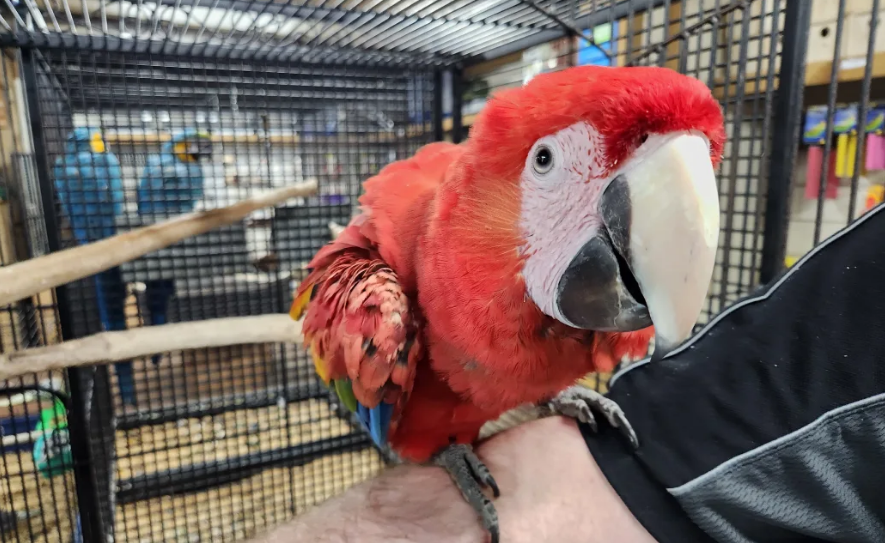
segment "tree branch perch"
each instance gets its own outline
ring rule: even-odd
[[[43,256],[0,268],[0,306],[4,306],[46,290],[93,275],[179,242],[186,238],[202,234],[215,228],[237,222],[257,210],[276,205],[292,198],[309,196],[317,191],[317,181],[308,181],[283,188],[240,201],[230,206],[183,215],[124,233],[99,241]]]
[[[301,323],[293,321],[288,314],[270,314],[257,316],[220,318],[201,321],[144,327],[122,331],[104,332],[54,345],[0,354],[0,381],[26,373],[33,373],[79,366],[102,364],[150,356],[158,353],[193,349],[269,343],[301,343]]]

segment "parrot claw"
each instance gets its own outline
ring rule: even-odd
[[[594,432],[598,431],[598,425],[593,410],[602,414],[612,427],[619,429],[624,436],[628,439],[632,448],[636,449],[639,445],[638,438],[635,432],[623,411],[616,402],[606,397],[601,393],[583,386],[578,385],[567,388],[546,405],[553,413],[572,418],[589,425]]]
[[[483,488],[490,488],[495,498],[499,497],[500,493],[498,486],[487,466],[477,457],[470,445],[458,444],[453,444],[439,452],[434,459],[435,463],[446,470],[468,503],[472,506],[479,516],[484,527],[489,533],[491,537],[491,543],[499,543],[500,535],[497,512],[491,501],[483,492]]]

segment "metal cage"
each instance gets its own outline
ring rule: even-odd
[[[317,179],[320,192],[174,245],[93,277],[22,300],[0,310],[0,353],[53,344],[103,331],[216,318],[287,312],[293,287],[313,253],[331,238],[330,223],[345,224],[354,213],[362,182],[388,163],[409,156],[428,141],[465,139],[484,100],[497,89],[519,85],[539,73],[582,64],[665,66],[696,77],[708,85],[724,109],[728,139],[719,175],[722,221],[720,248],[704,320],[776,276],[803,229],[790,220],[798,184],[796,165],[808,152],[800,137],[806,104],[823,103],[828,124],[820,143],[825,162],[838,151],[833,118],[841,102],[858,101],[860,119],[866,118],[883,74],[876,47],[879,1],[873,0],[861,25],[864,64],[848,68],[840,63],[853,3],[797,0],[429,0],[272,2],[264,0],[47,0],[5,0],[0,21],[2,96],[0,103],[0,153],[4,161],[0,210],[0,265],[99,239],[187,211],[224,206],[246,196],[307,179]],[[20,541],[221,541],[243,539],[289,518],[379,471],[385,460],[314,375],[312,364],[301,349],[283,343],[163,353],[150,358],[13,378],[0,393],[0,539]],[[801,210],[813,226],[809,249],[832,227],[856,218],[861,167],[849,174],[850,209],[836,220],[828,216],[827,171],[821,173],[813,212]],[[814,10],[827,10],[836,5],[829,65],[811,64],[809,52]],[[866,130],[855,130],[856,163],[860,163]],[[51,465],[42,451],[53,445],[57,455]]]

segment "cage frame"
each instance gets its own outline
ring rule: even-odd
[[[0,48],[18,50],[29,110],[39,112],[37,67],[40,52],[66,50],[189,59],[197,46],[202,58],[250,63],[281,61],[282,65],[315,69],[322,66],[430,69],[433,74],[431,130],[433,141],[442,141],[447,133],[456,144],[465,138],[462,108],[465,69],[564,37],[579,37],[579,28],[592,28],[605,21],[637,13],[632,1],[618,1],[566,22],[531,0],[507,2],[521,22],[508,25],[494,24],[495,29],[468,43],[477,46],[443,54],[428,53],[419,48],[422,37],[413,42],[381,29],[370,41],[392,38],[413,46],[397,50],[354,50],[340,47],[332,51],[309,45],[272,56],[265,44],[256,49],[236,49],[226,37],[220,44],[194,45],[169,40],[131,39],[91,32],[66,34],[28,29],[28,18],[37,6],[26,1],[15,7],[6,0],[15,20],[0,36]],[[771,112],[772,126],[766,175],[764,220],[759,275],[762,285],[775,279],[784,269],[793,173],[803,116],[802,106],[811,6],[806,0],[784,0],[784,23],[780,40],[780,68],[776,73],[779,85]],[[86,429],[74,439],[76,487],[80,503],[101,503],[107,500],[98,487],[109,482],[111,475],[97,472],[96,456],[108,453],[90,443],[91,382],[109,379],[89,369],[72,368],[68,370],[71,387],[71,428]],[[160,482],[141,479],[120,482],[115,498],[124,502],[157,495],[163,484],[190,490],[198,487],[201,477],[223,482],[279,462],[308,462],[315,451],[296,445],[288,454],[260,454],[244,466],[232,461],[229,471],[202,465],[189,475],[173,470],[160,476]],[[298,17],[308,10],[323,24],[336,17],[360,21],[362,25],[390,25],[417,32],[415,25],[457,25],[460,21],[332,9],[310,7],[253,0],[222,0],[214,3],[222,9],[233,10],[235,6],[255,8],[254,26],[263,15]],[[52,176],[46,160],[36,160],[50,252],[62,249],[52,192]],[[108,535],[107,518],[81,509],[85,541],[99,541]],[[57,301],[63,339],[72,336],[72,316],[63,286],[58,289]],[[29,117],[35,157],[48,157],[39,113]],[[147,422],[132,414],[115,419],[116,428],[163,422],[183,414],[175,409]],[[450,74],[453,90],[450,128],[446,130],[443,109],[443,74]],[[707,19],[722,17],[731,9],[746,9],[754,0],[727,1]],[[325,452],[369,445],[367,438],[335,440]],[[632,62],[665,49],[672,42],[667,40],[637,55]],[[647,0],[645,10],[674,5],[679,0]],[[291,401],[318,397],[320,393],[310,390],[294,392]],[[240,407],[209,407],[197,405],[192,412],[222,412]],[[163,0],[158,6],[199,6],[199,0],[191,4],[176,0]],[[268,399],[249,398],[247,404],[265,406]],[[863,79],[868,98],[871,75],[868,68]],[[430,5],[454,6],[454,0],[437,0]],[[113,422],[109,417],[99,432],[105,435]],[[668,40],[687,40],[687,30]],[[449,44],[445,36],[435,36],[436,43]],[[572,2],[556,1],[553,7],[557,9]],[[495,38],[496,31],[507,38]],[[141,22],[140,10],[135,18]]]

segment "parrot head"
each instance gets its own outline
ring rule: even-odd
[[[211,156],[213,151],[212,141],[210,135],[204,132],[200,132],[193,130],[188,130],[174,137],[171,142],[173,152],[178,159],[184,162],[197,162],[203,158]]]
[[[654,326],[656,337],[654,358],[660,358],[688,337],[703,307],[714,266],[719,232],[719,199],[714,171],[720,161],[725,138],[721,107],[700,81],[663,68],[617,68],[586,66],[540,75],[523,87],[496,94],[476,120],[465,154],[472,182],[462,190],[464,198],[476,203],[485,226],[474,226],[488,238],[508,239],[518,247],[513,257],[526,297],[544,314],[571,328],[606,332],[629,332]]]
[[[68,138],[68,152],[90,152],[98,154],[104,153],[108,150],[100,130],[96,128],[78,127],[72,131]]]

